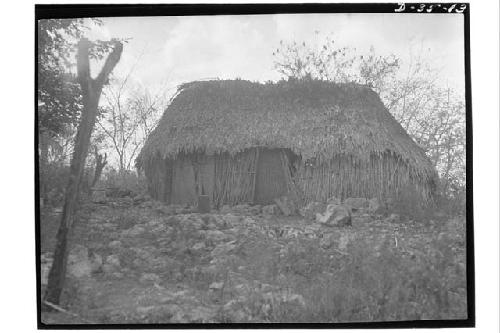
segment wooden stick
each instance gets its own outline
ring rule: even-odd
[[[256,180],[257,176],[259,159],[260,155],[260,148],[256,148],[255,165],[253,179],[252,199],[253,203],[255,203],[256,196],[255,198],[256,192],[256,184],[257,186]]]
[[[61,307],[48,301],[43,301],[44,304],[62,313],[64,313],[74,317],[78,318],[87,323],[93,323],[83,318],[77,314],[64,309],[64,308]]]

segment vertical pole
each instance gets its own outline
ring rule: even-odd
[[[252,197],[252,201],[255,205],[256,193],[256,185],[257,187],[256,180],[257,176],[259,159],[260,153],[260,149],[258,146],[256,149],[256,154],[254,171],[253,178],[253,188]]]
[[[118,62],[120,58],[123,48],[122,43],[117,43],[114,49],[107,59],[100,73],[95,80],[90,77],[89,55],[90,43],[87,39],[82,39],[78,46],[77,59],[78,79],[82,90],[83,104],[83,108],[79,125],[75,140],[75,145],[70,166],[70,176],[66,187],[65,200],[60,225],[56,237],[56,243],[54,253],[54,260],[49,273],[47,289],[44,298],[44,309],[53,310],[45,304],[59,304],[62,291],[65,283],[68,249],[68,239],[77,210],[78,200],[78,196],[91,137],[92,132],[96,121],[98,104],[103,85],[107,80],[109,75]]]

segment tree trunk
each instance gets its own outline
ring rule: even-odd
[[[48,201],[47,177],[48,171],[47,173],[48,165],[48,143],[49,139],[46,131],[42,131],[39,135],[39,164],[40,176],[39,180],[40,188],[40,197],[42,205],[45,205]]]
[[[120,152],[119,155],[119,174],[122,175],[123,175],[124,171],[125,171],[124,160],[123,152]]]
[[[70,176],[67,184],[62,216],[56,239],[56,244],[53,258],[54,260],[49,273],[47,290],[44,299],[43,310],[49,310],[53,309],[44,302],[49,302],[53,304],[59,304],[61,295],[64,285],[66,273],[68,238],[77,208],[79,189],[84,170],[85,162],[90,142],[92,132],[96,119],[99,100],[103,85],[107,80],[111,72],[118,62],[120,58],[123,48],[121,43],[117,42],[112,52],[108,57],[101,71],[95,80],[90,77],[89,55],[90,41],[83,39],[78,43],[77,62],[78,80],[82,90],[83,104],[83,108],[79,125],[75,140],[75,145],[70,167]]]
[[[94,188],[94,187],[97,183],[99,180],[102,173],[103,169],[107,163],[107,152],[103,155],[99,154],[97,148],[95,150],[95,158],[96,162],[94,176],[90,189]]]

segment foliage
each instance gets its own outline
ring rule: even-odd
[[[42,196],[44,200],[43,204],[50,207],[61,207],[64,201],[64,197],[68,180],[70,173],[70,167],[66,161],[53,161],[48,164],[40,165],[40,181],[41,185],[46,194]],[[89,191],[89,187],[93,178],[93,168],[92,167],[86,169],[80,188],[80,196],[85,197]]]
[[[404,220],[410,220],[420,222],[425,222],[436,217],[435,202],[425,202],[419,199],[420,197],[418,192],[416,192],[414,188],[408,186],[401,189],[400,190],[396,198],[393,198],[390,203],[390,207],[393,212],[399,215]]]
[[[146,181],[143,176],[139,176],[136,172],[125,170],[121,172],[114,170],[116,169],[111,168],[104,174],[101,181],[102,185],[106,188],[119,190],[123,193],[127,192],[133,195],[146,193]]]
[[[69,175],[69,167],[67,164],[59,163],[53,163],[45,165],[40,165],[40,180],[43,185],[45,193],[44,204],[45,205],[57,207],[62,206],[65,190]]]
[[[348,47],[341,47],[336,45],[333,36],[329,35],[321,46],[315,47],[304,42],[298,43],[294,41],[287,43],[280,41],[280,46],[273,54],[275,61],[274,65],[276,70],[286,78],[290,78],[303,79],[310,78],[341,83],[355,82],[373,87],[377,93],[383,92],[390,80],[394,79],[395,74],[399,68],[399,59],[393,55],[385,56],[380,56],[376,54],[375,49],[371,47],[369,53],[365,55],[355,55],[356,49]]]
[[[76,127],[82,107],[81,93],[80,86],[76,80],[76,67],[75,54],[77,41],[84,37],[89,28],[89,23],[100,25],[101,21],[97,19],[45,19],[37,21],[37,36],[38,40],[37,61],[38,88],[37,92],[38,104],[38,118],[40,173],[40,183],[42,198],[46,201],[52,202],[55,200],[47,196],[58,197],[63,193],[62,179],[67,179],[63,172],[67,167],[73,149]],[[90,53],[91,59],[100,60],[110,49],[114,43],[114,39],[110,41],[94,41],[91,46]]]
[[[461,191],[465,185],[465,106],[463,96],[448,88],[441,87],[434,83],[435,77],[431,69],[425,69],[425,65],[417,63],[416,68],[407,78],[397,80],[390,94],[392,100],[387,99],[386,104],[392,105],[391,111],[404,128],[425,151],[440,174],[441,182],[440,191],[446,195],[453,195],[453,192]]]
[[[41,131],[48,131],[53,135],[61,134],[67,127],[76,125],[82,107],[80,87],[76,81],[76,63],[74,59],[77,41],[84,37],[89,28],[88,20],[94,24],[101,25],[101,21],[97,19],[44,19],[37,22],[37,38],[38,43],[37,58],[38,91],[37,93],[39,109],[39,123]],[[115,40],[93,42],[90,52],[91,59],[99,60],[110,50]]]
[[[305,42],[301,43],[293,42],[287,44],[280,40],[280,47],[272,54],[276,56],[275,68],[286,77],[293,77],[298,79],[313,78],[338,82],[349,82],[353,81],[352,74],[349,70],[356,59],[352,54],[352,50],[346,47],[341,48],[337,48],[333,39],[329,36],[325,43],[317,50],[313,50],[307,46]]]
[[[71,69],[76,64],[71,60],[74,46],[74,41],[79,39],[83,36],[85,31],[83,19],[69,20],[51,20],[39,20],[37,28],[38,46],[38,68],[37,72],[38,78],[39,123],[41,128],[56,133],[60,133],[66,125],[75,125],[81,108],[79,87],[75,75],[71,73]]]
[[[402,256],[389,236],[379,246],[378,251],[373,251],[373,247],[360,240],[353,242],[349,251],[351,262],[333,278],[315,280],[309,289],[311,299],[315,300],[307,310],[298,318],[280,318],[284,320],[325,322],[376,321],[464,318],[466,312],[465,291],[465,272],[461,263],[457,261],[453,249],[454,245],[451,238],[444,237],[440,240],[433,240],[417,254]]]

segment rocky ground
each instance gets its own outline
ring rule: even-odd
[[[381,213],[369,208],[354,209],[349,223],[344,223],[342,211],[329,212],[341,223],[335,225],[324,215],[316,216],[313,207],[299,215],[284,216],[279,208],[242,205],[201,214],[180,206],[166,206],[154,201],[125,198],[85,204],[72,234],[67,286],[61,306],[64,311],[42,313],[42,321],[46,323],[176,323],[245,322],[330,322],[466,318],[465,253],[465,222],[463,218],[447,218],[437,221],[416,222],[389,212]],[[48,210],[42,213],[42,291],[46,284],[60,211]]]

